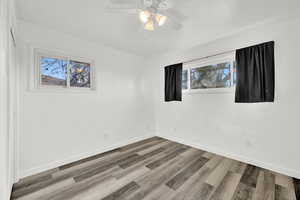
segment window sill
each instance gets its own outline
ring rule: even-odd
[[[185,95],[203,94],[234,94],[235,92],[235,87],[230,87],[232,88],[218,88],[202,89],[198,89],[186,90],[182,91],[182,94]]]
[[[41,88],[36,87],[38,88],[31,88],[27,91],[34,93],[50,93],[67,94],[87,94],[91,93],[92,94],[96,93],[96,90],[93,88],[52,88],[44,87],[46,88],[40,87]]]

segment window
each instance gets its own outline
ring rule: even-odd
[[[236,79],[235,66],[234,55],[228,55],[224,56],[221,56],[198,61],[191,63],[185,64],[182,74],[182,88],[184,92],[222,92],[227,91],[235,85]]]
[[[70,62],[70,86],[73,87],[81,87],[90,88],[90,64],[88,63],[80,62],[72,60]]]
[[[46,85],[57,86],[61,86],[66,87],[67,85],[67,60],[55,58],[46,57],[42,56],[41,58],[40,56],[40,70],[41,74],[40,75],[41,81],[41,85],[46,86]]]
[[[39,50],[35,50],[35,67],[36,71],[35,76],[36,88],[42,88],[47,89],[51,88],[60,89],[73,89],[75,90],[81,89],[93,90],[93,68],[92,61],[86,59],[78,58],[67,56],[57,53]]]
[[[182,75],[182,88],[183,90],[187,90],[188,88],[188,70],[183,70]]]

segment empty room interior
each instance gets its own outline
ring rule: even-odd
[[[300,0],[0,0],[0,200],[300,200],[300,116],[300,65]]]

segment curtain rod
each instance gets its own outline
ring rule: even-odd
[[[231,51],[227,51],[212,55],[199,58],[189,60],[182,62],[183,64],[190,63],[195,61],[202,60],[208,58],[217,56],[221,55],[235,52],[237,50],[229,50]]]

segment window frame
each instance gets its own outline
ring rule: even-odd
[[[234,93],[235,89],[234,78],[233,73],[235,58],[235,53],[229,53],[227,54],[210,57],[205,58],[197,61],[195,61],[188,63],[184,63],[183,66],[183,71],[187,69],[188,73],[187,81],[188,89],[182,89],[182,93],[185,94],[194,94],[198,93],[203,94],[208,94],[229,93]],[[195,89],[191,89],[191,69],[199,68],[209,66],[207,65],[212,65],[224,63],[226,62],[230,62],[231,64],[231,87],[223,88],[209,88]]]
[[[90,92],[95,91],[95,77],[94,60],[76,56],[71,56],[60,52],[60,51],[47,50],[38,48],[34,48],[33,51],[33,55],[34,59],[33,63],[34,67],[34,75],[33,79],[34,83],[34,90],[42,91],[59,92]],[[42,85],[42,81],[41,76],[42,78],[41,70],[40,65],[41,67],[41,58],[44,57],[59,59],[64,60],[67,62],[66,86],[48,85]],[[74,61],[86,63],[90,64],[90,87],[71,87],[70,84],[70,60]]]

